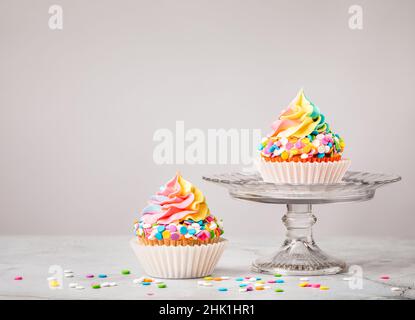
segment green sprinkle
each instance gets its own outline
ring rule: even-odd
[[[96,289],[100,289],[101,288],[100,284],[96,284],[91,286],[93,287],[91,288]]]
[[[160,283],[162,284],[158,284],[158,288],[167,288],[167,285],[164,283]]]
[[[120,272],[124,275],[126,275],[130,274],[130,271],[129,270],[123,270]]]
[[[283,275],[279,274],[274,274],[275,277],[281,277]]]
[[[277,288],[276,290],[275,288],[275,292],[284,292],[284,290],[282,289]]]

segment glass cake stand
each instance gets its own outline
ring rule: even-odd
[[[272,255],[256,259],[252,264],[252,270],[256,272],[273,274],[278,273],[286,275],[316,275],[335,274],[345,271],[346,263],[330,256],[323,252],[314,241],[312,234],[312,227],[317,220],[312,211],[312,204],[325,204],[329,203],[365,201],[373,198],[378,187],[401,180],[401,176],[395,175],[348,171],[340,183],[334,184],[301,185],[287,184],[276,184],[264,182],[257,171],[242,171],[232,173],[204,176],[203,179],[226,187],[233,198],[264,203],[283,204],[287,205],[287,211],[282,220],[287,229],[286,238],[281,248]]]

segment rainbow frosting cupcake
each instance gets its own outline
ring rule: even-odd
[[[145,271],[151,276],[163,278],[189,278],[202,277],[212,273],[224,249],[226,240],[221,237],[223,233],[222,222],[211,214],[202,192],[178,173],[174,178],[167,182],[155,195],[151,196],[148,206],[143,209],[142,216],[139,221],[135,221],[134,228],[136,238],[130,242]]]
[[[272,125],[273,132],[262,140],[259,146],[260,156],[258,163],[258,169],[265,182],[301,184],[315,184],[336,183],[340,182],[351,163],[350,159],[344,159],[342,155],[345,147],[344,139],[332,131],[324,116],[317,107],[304,95],[302,88],[286,109],[281,112],[279,117]]]

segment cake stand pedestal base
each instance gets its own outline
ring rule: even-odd
[[[287,213],[283,216],[282,220],[287,229],[286,238],[280,250],[270,256],[262,257],[255,260],[252,264],[252,270],[256,272],[272,274],[276,273],[286,275],[314,275],[337,274],[345,271],[346,267],[346,263],[340,260],[331,257],[323,252],[315,243],[312,234],[312,227],[317,219],[312,213],[312,204],[287,204]]]

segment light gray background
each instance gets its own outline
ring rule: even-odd
[[[279,220],[284,210],[283,206],[264,205],[232,200],[223,189],[202,181],[201,174],[222,172],[239,167],[228,165],[155,165],[152,159],[153,133],[160,128],[174,129],[175,120],[184,120],[186,128],[262,128],[265,132],[279,112],[294,96],[301,86],[326,115],[328,123],[346,139],[346,155],[353,160],[352,169],[402,174],[403,181],[380,190],[374,200],[364,203],[315,206],[319,222],[316,226],[318,234],[335,237],[340,234],[414,237],[413,186],[415,182],[413,125],[415,117],[414,94],[415,67],[414,20],[415,1],[321,1],[166,0],[126,1],[64,1],[0,0],[0,234],[129,234],[134,220],[150,195],[178,170],[205,192],[212,212],[224,219],[227,239],[243,234],[254,239],[262,234],[280,234],[285,231]],[[53,4],[63,5],[65,26],[61,32],[48,29],[48,7]],[[348,7],[358,3],[364,8],[364,30],[354,32],[348,28]]]

